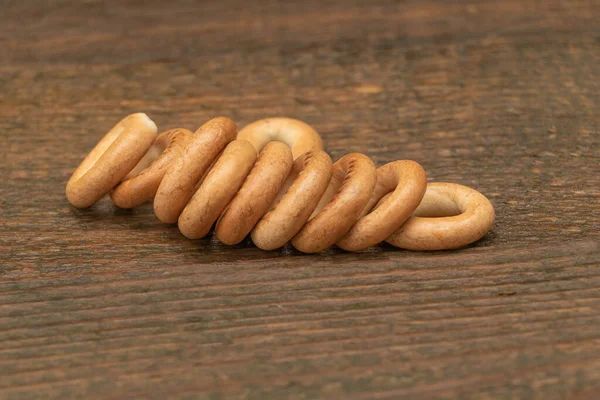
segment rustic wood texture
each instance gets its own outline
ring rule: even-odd
[[[0,5],[0,221],[0,399],[70,398],[335,399],[459,398],[600,399],[600,3],[594,0],[352,1],[112,1],[3,1]],[[64,186],[74,168],[105,132],[127,113],[146,111],[162,129],[182,126],[194,130],[209,118],[223,114],[242,125],[267,116],[294,116],[316,127],[334,160],[351,151],[365,152],[379,164],[398,159],[411,158],[423,164],[430,179],[463,183],[484,192],[496,206],[497,218],[493,231],[468,249],[421,254],[380,246],[355,255],[332,249],[317,255],[305,256],[288,247],[276,252],[262,252],[249,243],[228,248],[212,237],[192,242],[154,217],[150,203],[132,211],[117,210],[107,198],[89,210],[76,210],[65,201]]]

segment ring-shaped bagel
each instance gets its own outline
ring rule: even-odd
[[[269,118],[256,121],[244,127],[238,134],[237,138],[246,140],[253,144],[259,153],[265,145],[272,141],[279,141],[285,143],[291,148],[294,159],[307,152],[312,151],[323,150],[323,144],[320,136],[311,126],[301,121],[290,118]]]
[[[412,214],[419,204],[425,192],[427,185],[426,174],[423,168],[418,163],[408,160],[402,160],[389,163],[377,169],[377,183],[370,200],[362,213],[364,215],[336,245],[344,250],[356,251],[368,248],[383,241],[400,227]],[[381,202],[379,201],[390,192],[388,197]]]
[[[100,141],[84,159],[72,175],[66,186],[66,195],[69,202],[75,207],[84,208],[91,206],[112,190],[116,185],[130,173],[145,155],[156,138],[157,128],[154,122],[144,113],[135,113],[127,116],[114,126]]]
[[[223,243],[231,245],[239,243],[247,236],[262,217],[266,214],[284,185],[291,171],[293,164],[292,152],[286,144],[279,142],[270,142],[262,150],[257,160],[245,181],[229,205],[218,220],[215,230],[218,239]]]
[[[198,239],[203,237],[209,232],[210,228],[239,190],[255,162],[257,156],[254,147],[248,142],[244,140],[233,140],[224,150],[178,218],[178,225],[181,232],[190,239]]]
[[[177,128],[161,133],[157,138],[149,151],[133,170],[111,193],[111,198],[114,204],[121,208],[133,208],[138,206],[150,199],[155,195],[162,180],[166,172],[175,159],[181,156],[182,153],[192,136],[192,132],[186,129]],[[138,173],[138,169],[142,171]]]
[[[412,216],[402,227],[387,238],[386,242],[398,247],[411,250],[438,250],[453,249],[465,246],[482,238],[492,227],[495,216],[493,205],[485,196],[476,190],[459,184],[439,182],[429,183],[423,200]]]
[[[251,233],[252,240],[258,247],[264,250],[272,250],[282,246],[293,238],[303,226],[316,208],[320,200],[328,186],[332,175],[332,160],[324,151],[312,151],[302,155],[294,161],[291,177],[296,177],[293,182],[273,208],[260,220]]]
[[[344,156],[333,165],[333,175],[328,188],[319,205],[315,211],[316,215],[308,222],[292,240],[292,245],[297,249],[306,253],[312,253],[321,251],[333,245],[346,234],[357,221],[361,213],[370,199],[377,180],[377,169],[370,158],[360,153],[352,153]]]
[[[219,117],[211,120],[202,125],[193,135],[187,146],[183,151],[180,157],[176,158],[166,172],[158,188],[154,201],[154,210],[156,215],[163,223],[175,223],[186,206],[196,191],[198,183],[207,172],[217,157],[223,150],[236,137],[237,126],[230,118]]]

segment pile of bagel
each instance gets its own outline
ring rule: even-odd
[[[398,247],[413,250],[440,250],[458,248],[477,241],[492,228],[495,209],[486,197],[472,188],[452,183],[428,183],[425,171],[417,162],[406,160],[394,161],[377,168],[368,156],[358,153],[348,154],[334,163],[324,150],[320,135],[306,123],[291,118],[268,118],[251,123],[238,132],[236,124],[229,118],[221,117],[210,120],[193,133],[186,129],[173,129],[159,134],[155,123],[144,112],[128,115],[105,135],[74,172],[66,187],[67,200],[75,207],[88,208],[108,193],[117,207],[132,208],[152,199],[157,218],[166,223],[177,224],[182,234],[191,239],[206,237],[213,226],[217,238],[227,245],[237,244],[249,235],[256,246],[265,250],[276,249],[289,242],[301,252],[314,253],[335,245],[347,251],[360,251],[384,241]]]

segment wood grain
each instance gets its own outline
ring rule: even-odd
[[[124,398],[454,399],[594,399],[600,397],[600,133],[600,4],[594,0],[502,1],[246,1],[196,2],[192,1],[46,2],[4,0],[0,14],[0,221],[0,399]],[[494,231],[468,249],[417,254],[382,245],[354,255],[333,248],[317,255],[302,255],[289,247],[264,253],[248,242],[229,248],[212,237],[192,242],[154,217],[150,203],[132,211],[118,210],[106,198],[89,210],[75,210],[65,201],[64,186],[73,169],[104,133],[127,113],[146,111],[162,130],[179,126],[194,130],[210,117],[229,116],[241,126],[259,118],[282,115],[299,118],[316,127],[334,161],[352,150],[369,154],[378,165],[404,157],[422,163],[430,179],[470,185],[490,197],[497,210]]]

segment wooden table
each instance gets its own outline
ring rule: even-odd
[[[493,1],[238,1],[57,1],[4,0],[0,14],[1,250],[0,262],[0,399],[70,398],[347,399],[450,398],[599,399],[600,390],[600,4],[595,0]],[[249,242],[228,248],[212,237],[192,242],[154,217],[150,203],[132,211],[116,209],[107,198],[89,210],[76,210],[65,201],[64,186],[73,169],[106,131],[127,114],[146,111],[162,130],[174,127],[196,128],[208,119],[224,114],[242,125],[267,116],[291,116],[308,122],[320,132],[334,161],[352,150],[367,153],[379,165],[404,157],[422,163],[432,181],[453,181],[477,188],[492,200],[498,215],[493,231],[473,246],[456,251],[421,253],[380,246],[355,255],[332,249],[317,255],[303,255],[289,247],[273,252],[260,251]]]

